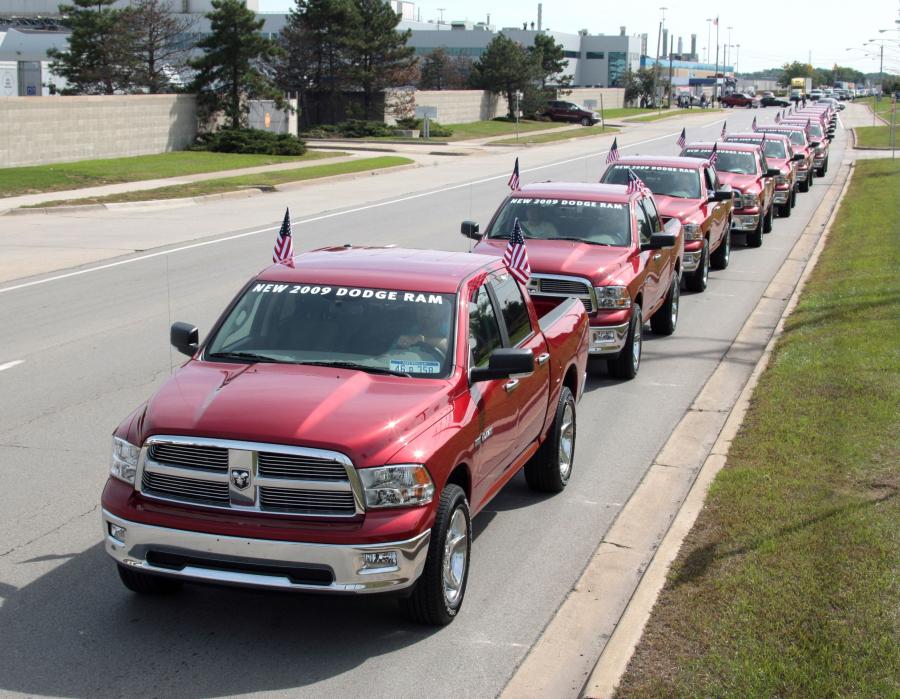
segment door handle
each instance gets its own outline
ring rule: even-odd
[[[652,259],[655,261],[655,260],[659,260],[662,256],[662,254],[661,253],[657,253],[655,254],[654,254]]]
[[[519,384],[520,383],[518,379],[513,379],[504,384],[504,388],[507,393],[511,393],[518,388]]]
[[[549,353],[546,352],[541,354],[537,357],[538,364],[539,366],[543,366],[548,361],[550,357]]]

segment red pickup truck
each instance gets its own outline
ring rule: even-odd
[[[422,623],[447,624],[458,614],[466,589],[472,534],[470,521],[522,467],[532,489],[556,493],[565,487],[572,471],[576,430],[576,403],[583,391],[588,353],[588,320],[581,302],[567,301],[539,317],[524,288],[496,257],[435,251],[341,247],[298,255],[292,265],[274,264],[244,285],[201,345],[197,329],[181,322],[172,325],[171,344],[192,358],[114,430],[109,478],[102,495],[102,524],[106,551],[115,559],[122,582],[136,593],[170,592],[185,580],[275,589],[341,593],[400,592],[407,615]]]
[[[806,130],[807,136],[811,141],[810,146],[813,150],[813,161],[817,176],[821,177],[825,175],[828,169],[830,140],[821,122],[814,117],[801,116],[797,117],[791,116],[782,121],[784,125],[802,128]]]
[[[755,144],[762,147],[769,167],[778,168],[780,173],[775,179],[774,201],[780,217],[789,217],[796,202],[797,174],[797,163],[805,159],[803,155],[794,153],[789,139],[785,134],[752,132],[745,133],[730,133],[725,137],[726,142]]]
[[[526,186],[510,194],[499,207],[482,238],[477,222],[463,221],[461,234],[478,241],[473,252],[502,256],[517,218],[525,236],[532,275],[527,288],[538,309],[550,308],[568,297],[578,297],[590,315],[590,356],[605,360],[610,373],[617,378],[632,379],[640,367],[644,323],[649,319],[653,332],[670,336],[677,325],[682,257],[684,244],[680,221],[673,218],[664,225],[650,191],[629,192],[625,185],[548,182]]]
[[[760,108],[761,102],[760,98],[743,93],[736,92],[727,95],[721,96],[719,100],[721,106],[734,108],[735,107]]]
[[[797,174],[799,192],[808,192],[810,187],[814,184],[816,170],[814,162],[815,148],[810,141],[804,127],[784,124],[759,126],[756,132],[763,133],[785,134],[790,139],[794,153],[803,155],[798,161]]]
[[[768,166],[765,156],[758,145],[720,141],[716,144],[717,160],[715,167],[720,181],[730,185],[734,191],[734,210],[732,221],[732,230],[746,232],[746,242],[749,247],[759,247],[762,243],[763,233],[771,232],[774,218],[774,178],[780,174],[780,170]],[[683,156],[707,159],[711,156],[713,143],[689,143],[682,153]]]
[[[726,269],[730,255],[730,236],[733,194],[729,186],[720,187],[715,169],[705,161],[694,158],[643,156],[631,156],[622,158],[609,166],[600,181],[611,184],[627,184],[629,170],[633,171],[652,192],[663,222],[675,217],[681,222],[684,236],[683,277],[689,291],[703,292],[707,285],[710,266],[716,269]]]

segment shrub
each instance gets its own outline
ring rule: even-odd
[[[191,149],[218,152],[252,154],[280,155],[295,156],[303,155],[306,151],[306,144],[294,135],[285,133],[274,133],[256,129],[240,128],[242,129],[224,129],[200,135]]]
[[[358,138],[388,136],[392,136],[392,129],[382,122],[375,121],[355,120],[347,120],[337,125],[337,131],[342,136],[350,138]]]
[[[429,132],[431,137],[448,137],[453,135],[453,129],[449,127],[442,125],[438,122],[433,120],[429,120]],[[419,118],[407,118],[397,120],[397,127],[403,129],[409,129],[418,130],[424,134],[423,124],[424,120]]]

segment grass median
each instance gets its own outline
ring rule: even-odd
[[[131,182],[294,162],[298,163],[344,155],[344,153],[310,151],[302,156],[280,156],[205,152],[201,151],[177,151],[167,153],[109,159],[101,159],[33,166],[0,169],[0,198],[29,194],[67,190],[126,182]]]
[[[53,201],[22,208],[41,208],[68,205],[79,205],[135,202],[166,199],[186,198],[237,191],[243,189],[268,189],[283,184],[344,174],[348,174],[394,167],[414,163],[411,159],[394,156],[384,156],[358,160],[293,169],[199,181],[193,183],[139,191],[126,192],[107,196]]]
[[[589,127],[582,127],[578,129],[570,129],[559,132],[555,132],[530,135],[526,134],[520,136],[518,140],[513,138],[492,141],[490,145],[523,145],[538,144],[571,139],[577,138],[581,138],[618,132],[619,129],[612,127],[607,127],[603,128],[598,125]]]
[[[724,110],[716,108],[698,108],[692,109],[675,109],[663,110],[659,112],[654,112],[643,116],[626,119],[625,122],[651,122],[681,116],[687,116],[699,114],[716,113]]]
[[[733,443],[725,467],[713,482],[704,508],[678,556],[617,694],[622,697],[887,697],[900,695],[900,587],[900,498],[900,321],[900,252],[895,241],[900,208],[900,164],[888,160],[860,160],[825,249],[755,391],[744,425]]]
[[[872,120],[876,125],[855,128],[856,137],[858,146],[864,148],[887,149],[891,148],[891,127],[877,120]],[[857,101],[867,105],[876,114],[889,123],[891,119],[891,97],[881,97],[876,104],[874,97],[868,97]],[[897,137],[895,124],[895,144]]]

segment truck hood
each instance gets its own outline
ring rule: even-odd
[[[685,223],[691,215],[700,212],[700,218],[705,218],[706,212],[701,210],[704,202],[700,199],[690,199],[654,194],[654,199],[661,215],[666,218],[676,218]]]
[[[245,365],[190,361],[166,382],[149,402],[143,422],[141,439],[158,434],[197,436],[305,446],[339,451],[350,457],[357,466],[382,464],[450,408],[451,382],[446,380],[410,379],[343,369],[266,363]]]
[[[528,260],[532,271],[536,273],[580,276],[589,278],[594,285],[602,285],[608,282],[614,282],[622,268],[628,264],[632,256],[631,248],[594,245],[575,241],[557,240],[527,239]],[[472,252],[503,256],[508,241],[501,239],[480,241]]]
[[[759,179],[756,175],[749,175],[719,171],[717,172],[720,182],[730,185],[732,188],[737,189],[743,192],[749,191],[754,192],[759,192],[762,188],[760,184]]]

